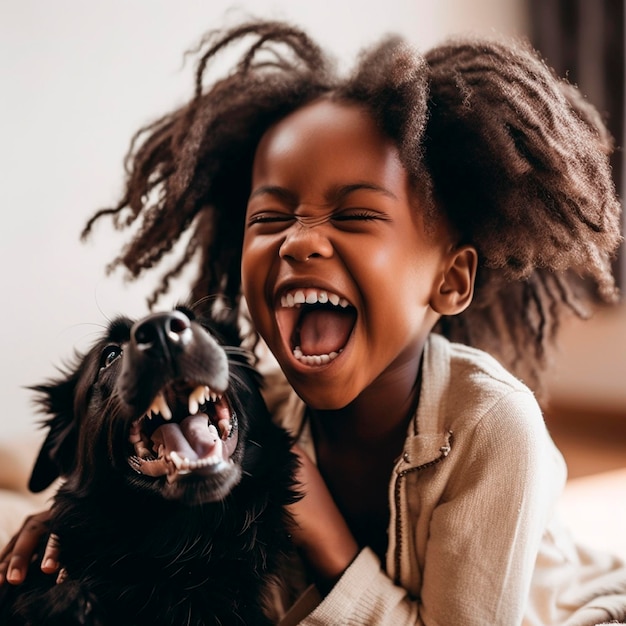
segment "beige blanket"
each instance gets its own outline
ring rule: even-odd
[[[40,494],[32,494],[28,491],[27,483],[41,439],[37,437],[23,436],[0,440],[0,546],[4,547],[9,540],[21,525],[28,514],[44,509],[52,492],[52,488]]]

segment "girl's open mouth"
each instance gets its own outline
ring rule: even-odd
[[[280,330],[286,345],[289,345],[294,357],[303,364],[311,366],[324,365],[331,362],[341,353],[348,341],[354,327],[357,316],[356,309],[346,299],[326,290],[315,288],[289,290],[281,296],[277,317]]]

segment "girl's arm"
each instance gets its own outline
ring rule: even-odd
[[[289,508],[295,522],[292,532],[294,542],[316,575],[317,583],[321,590],[329,590],[348,567],[359,552],[358,546],[316,466],[297,445],[293,449],[299,457],[300,465],[296,478],[305,496]]]
[[[23,582],[26,576],[28,567],[33,557],[41,538],[48,533],[48,522],[50,518],[50,510],[39,512],[28,516],[20,529],[0,553],[0,584],[7,582],[13,584],[19,584]],[[53,574],[59,570],[59,553],[58,540],[55,535],[50,535],[43,556],[41,568],[44,573]]]
[[[298,622],[303,626],[321,625],[332,623],[368,623],[392,626],[425,625],[455,622],[470,626],[520,623],[526,610],[531,580],[542,536],[562,480],[562,460],[548,436],[539,410],[529,393],[514,393],[504,398],[470,429],[459,433],[452,453],[429,477],[427,472],[412,486],[416,493],[429,489],[429,481],[446,480],[443,495],[431,511],[419,598],[414,598],[404,589],[394,584],[373,552],[367,548],[359,551],[313,463],[303,458],[303,482],[310,487],[292,512],[300,524],[294,535],[312,566],[322,568],[322,575],[331,586],[335,576],[340,577],[316,608]],[[407,532],[415,532],[417,520],[409,518]]]
[[[350,617],[358,623],[397,626],[420,624],[417,603],[411,600],[405,590],[395,585],[381,569],[379,558],[369,549],[360,550],[316,466],[299,447],[295,445],[294,450],[300,458],[300,468],[297,477],[304,494],[303,498],[289,508],[295,522],[292,532],[294,542],[315,574],[318,590],[323,594],[328,591],[328,597],[308,616],[311,604],[305,600],[294,607],[280,622],[280,626],[296,624],[303,626],[325,626],[332,623],[344,623],[345,617]],[[310,602],[319,602],[320,598],[309,590],[308,594],[317,599]],[[302,604],[307,608],[301,611]]]

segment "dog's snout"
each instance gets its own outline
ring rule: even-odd
[[[190,320],[185,314],[179,311],[175,311],[167,313],[159,313],[153,314],[137,322],[131,330],[131,338],[138,349],[145,352],[169,352],[172,348],[183,347],[191,340],[192,333]]]

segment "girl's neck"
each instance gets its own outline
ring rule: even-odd
[[[332,447],[336,445],[348,445],[352,447],[379,445],[390,439],[396,439],[399,433],[403,438],[408,423],[417,409],[421,384],[421,356],[409,361],[389,374],[382,376],[361,393],[353,402],[340,410],[320,410],[308,409],[315,439],[319,442],[323,440]]]
[[[421,369],[419,356],[389,376],[377,381],[348,406],[338,411],[309,411],[312,432],[315,443],[318,467],[339,509],[360,546],[370,546],[382,560],[387,548],[387,530],[389,521],[388,484],[392,469],[403,448],[409,423],[416,411],[421,387]]]

